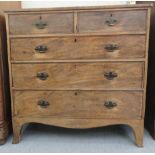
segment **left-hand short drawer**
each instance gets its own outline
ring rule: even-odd
[[[29,14],[15,15],[9,15],[9,30],[10,34],[14,35],[18,35],[35,34],[49,34],[62,33],[66,34],[69,33],[73,33],[73,13],[67,12],[65,13],[58,13],[40,14],[35,14],[27,15]]]

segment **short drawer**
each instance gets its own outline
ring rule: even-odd
[[[146,32],[146,27],[147,11],[143,10],[137,10],[135,11],[102,11],[86,12],[82,12],[78,13],[77,20],[78,18],[78,32],[81,33],[88,33],[86,32],[93,33],[116,33],[129,33],[142,32]]]
[[[93,37],[67,37],[45,38],[41,38],[11,39],[10,43],[11,45],[11,60],[52,60],[50,59],[55,60],[76,59],[100,59],[115,58],[113,59],[122,58],[144,58],[145,56],[145,36],[141,35],[124,35],[122,36],[115,36]]]
[[[142,102],[143,92],[114,91],[58,91],[15,91],[13,95],[14,95],[14,115],[19,116],[49,116],[58,117],[81,118],[121,118],[125,119],[134,118],[141,118]]]
[[[73,13],[67,12],[65,13],[60,13],[40,14],[27,14],[13,15],[9,15],[9,30],[10,34],[18,35],[35,34],[42,34],[62,33],[73,33]]]
[[[13,87],[18,88],[41,88],[64,89],[68,89],[72,88],[73,89],[101,89],[108,88],[106,89],[117,88],[142,88],[143,80],[143,70],[144,64],[140,62],[117,63],[101,63],[55,63],[33,64],[12,64]]]

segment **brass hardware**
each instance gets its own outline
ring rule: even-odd
[[[109,52],[113,52],[114,50],[118,50],[119,48],[120,47],[116,44],[107,44],[107,46],[106,44],[104,48]]]
[[[111,109],[117,106],[117,103],[112,101],[105,101],[104,104],[105,107],[109,109]]]
[[[49,76],[48,73],[44,72],[38,72],[37,74],[37,78],[39,78],[41,80],[46,80],[48,77]]]
[[[40,15],[39,19],[35,24],[35,26],[39,29],[43,29],[47,26],[47,22],[42,20],[42,17]]]
[[[42,108],[46,108],[50,105],[49,102],[43,99],[42,99],[38,101],[38,105]]]
[[[47,46],[41,45],[38,46],[34,49],[39,53],[44,53],[48,50]]]
[[[105,78],[109,80],[112,80],[118,76],[117,73],[113,72],[105,72],[104,75]]]
[[[112,26],[116,25],[118,21],[117,20],[112,18],[111,16],[109,19],[105,21],[108,26]]]

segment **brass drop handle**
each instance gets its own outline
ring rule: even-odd
[[[117,20],[111,17],[105,21],[108,26],[113,26],[117,24],[119,22]]]
[[[118,77],[117,73],[113,72],[109,71],[111,72],[106,72],[104,73],[104,77],[109,80],[113,80],[114,78]]]
[[[48,73],[44,72],[38,72],[37,74],[37,78],[39,78],[41,80],[46,80],[48,77],[49,76]]]
[[[104,49],[108,51],[106,52],[114,52],[114,51],[119,49],[119,46],[116,44],[106,44],[104,48],[106,48]]]
[[[48,50],[47,46],[41,45],[38,46],[34,49],[39,53],[44,53]]]
[[[112,101],[105,101],[104,104],[105,107],[109,109],[111,109],[117,106],[117,103]]]
[[[36,23],[35,21],[35,26],[39,29],[43,29],[47,26],[47,22],[42,20],[42,16],[40,16],[38,21]]]
[[[38,105],[42,108],[46,108],[50,105],[49,102],[43,99],[42,99],[38,101]]]

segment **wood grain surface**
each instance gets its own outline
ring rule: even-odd
[[[73,13],[55,13],[51,14],[42,14],[26,15],[11,15],[9,16],[10,30],[10,34],[39,34],[46,33],[44,34],[53,33],[72,33],[73,31]],[[45,27],[41,29],[36,26],[37,22],[38,24],[40,22],[45,22],[46,24],[46,26]]]
[[[144,58],[145,56],[145,39],[146,39],[144,35],[128,35],[124,36],[115,36],[93,37],[65,37],[35,38],[11,39],[11,60],[20,61],[41,60],[64,60],[71,59],[69,60],[76,59],[109,59],[130,58],[128,59],[139,58]],[[40,52],[40,51],[35,50],[35,48],[41,46],[48,48],[46,50],[41,53]],[[111,45],[112,46],[116,46],[119,48],[113,48],[115,49],[111,50],[106,49],[106,47]]]
[[[143,78],[143,63],[139,62],[132,62],[130,63],[55,63],[33,64],[12,64],[12,70],[13,86],[16,88],[48,88],[57,89],[62,88],[67,89],[71,88],[78,89],[93,89],[116,88],[142,88]],[[117,74],[117,77],[116,77],[111,80],[110,80],[105,77],[105,73],[113,72]],[[37,73],[41,73],[44,72],[48,74],[48,76],[46,80],[42,80],[37,77]]]
[[[96,12],[82,12],[78,13],[77,18],[78,24],[77,22],[78,28],[78,32],[80,33],[84,33],[88,32],[90,33],[97,32],[101,33],[108,32],[109,34],[115,32],[119,33],[124,32],[135,32],[140,31],[145,32],[146,30],[146,22],[145,22],[147,17],[145,16],[147,15],[146,11],[142,10],[143,11],[120,11],[112,12],[114,11],[108,12]],[[116,22],[114,25],[110,26],[107,24],[107,21],[111,21],[112,20],[116,20]]]
[[[75,118],[114,118],[112,119],[121,118],[127,119],[131,118],[135,118],[139,119],[141,118],[142,98],[142,92],[118,91],[15,91],[14,93],[15,107],[14,111],[15,109],[14,115],[17,116],[22,117],[27,116],[44,117],[48,116],[55,117],[59,117],[64,118],[62,117]],[[105,102],[109,102],[110,101],[116,103],[116,106],[112,108],[111,109],[105,106]],[[48,101],[49,105],[47,107],[43,107],[37,104],[41,100]],[[127,109],[131,106],[130,110]]]

